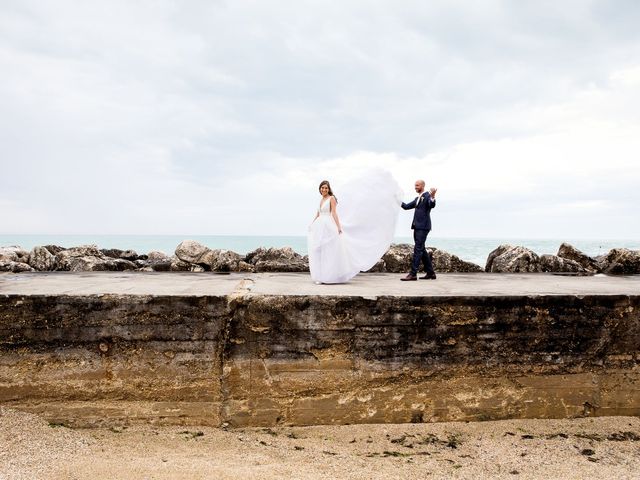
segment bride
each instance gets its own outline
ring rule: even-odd
[[[344,185],[340,194],[340,200],[334,195],[329,182],[324,179],[319,186],[319,191],[322,198],[316,215],[309,229],[308,244],[309,265],[312,280],[318,283],[345,283],[362,271],[366,271],[373,267],[388,249],[393,239],[396,221],[402,197],[402,193],[395,180],[389,172],[382,170],[373,170]]]

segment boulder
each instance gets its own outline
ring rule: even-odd
[[[143,260],[141,259],[134,262],[146,271],[171,271],[174,260],[179,261],[176,256],[173,259],[163,252],[157,251],[151,251],[146,255],[146,259]],[[145,270],[148,268],[150,270]],[[178,269],[177,271],[182,271]]]
[[[565,273],[573,273],[583,275],[588,275],[594,273],[593,271],[589,270],[579,263],[577,261],[555,255],[544,254],[540,256],[540,264],[542,272]]]
[[[596,260],[588,256],[578,249],[567,243],[562,243],[559,248],[557,255],[559,257],[576,262],[582,266],[586,271],[594,272],[594,273],[599,271],[598,264]]]
[[[17,273],[35,271],[29,264],[22,262],[10,261],[4,260],[0,260],[0,271]]]
[[[73,247],[59,252],[55,255],[57,264],[57,269],[64,271],[94,271],[107,270],[104,264],[108,261],[108,257],[98,250],[95,245],[84,245],[86,246]]]
[[[123,250],[119,249],[100,249],[99,251],[105,256],[111,258],[120,258],[120,256],[123,252]]]
[[[242,257],[237,253],[229,250],[219,249],[209,251],[211,252],[205,255],[205,264],[208,268],[204,267],[208,270],[219,272],[224,272],[239,271],[241,262],[243,261]]]
[[[134,262],[123,259],[114,259],[108,262],[108,270],[112,271],[116,271],[135,270],[137,267]]]
[[[125,250],[125,251],[118,249],[100,249],[100,252],[104,255],[111,258],[118,259],[118,258],[131,261],[136,261],[141,257],[133,250]]]
[[[36,270],[41,271],[51,271],[56,269],[56,257],[48,250],[45,247],[37,246],[33,248],[28,257],[28,264]]]
[[[246,266],[239,265],[243,260],[241,256],[235,252],[229,250],[219,249],[213,250],[193,240],[187,240],[180,243],[174,252],[180,262],[201,266],[206,272],[207,270],[222,272],[238,271]],[[172,270],[177,269],[181,272],[185,266],[175,261],[172,265]],[[193,271],[190,267],[189,271]]]
[[[520,246],[504,245],[500,246],[490,253],[487,260],[485,271],[490,272],[503,273],[512,272],[510,273],[523,272],[542,272],[539,256],[530,249]]]
[[[19,246],[8,246],[4,247],[0,247],[0,261],[10,262],[27,263],[29,252],[23,249]]]
[[[160,263],[171,262],[171,257],[164,253],[165,252],[157,251],[150,251],[147,255],[146,261],[149,263]]]
[[[444,273],[455,272],[461,272],[465,273],[476,272],[482,272],[483,270],[480,266],[470,262],[465,261],[454,255],[442,250],[432,247],[431,247],[427,249],[432,256],[432,261],[435,271]]]
[[[57,269],[67,271],[116,271],[133,270],[138,267],[132,262],[118,258],[115,259],[105,256],[94,244],[70,248],[62,251],[56,255]]]
[[[46,249],[53,255],[57,255],[60,252],[66,250],[66,248],[64,247],[59,246],[55,245],[46,245],[42,247]]]
[[[202,266],[183,261],[176,257],[174,257],[170,265],[169,270],[175,272],[189,272],[196,267],[199,267],[199,269],[204,269]],[[156,271],[166,271],[158,268],[157,266],[161,264],[157,264],[152,267]]]
[[[137,254],[137,252],[133,250],[128,250],[124,251],[120,254],[119,258],[126,260],[133,261],[137,260],[141,257]]]
[[[192,264],[200,264],[204,263],[207,264],[209,259],[205,257],[211,253],[211,249],[193,240],[185,240],[178,245],[175,250],[175,255],[180,260]]]
[[[254,272],[255,270],[254,266],[253,265],[242,260],[238,262],[237,269],[238,272]]]
[[[247,254],[244,260],[248,265],[252,265],[253,269],[257,272],[309,272],[308,259],[295,252],[291,247],[273,248],[263,248],[261,247]]]
[[[383,267],[376,265],[376,270],[369,271],[382,271],[392,273],[406,273],[410,271],[413,258],[414,246],[410,244],[392,244],[387,252],[383,255],[382,260],[385,263]],[[482,268],[475,264],[465,261],[454,255],[434,247],[428,247],[427,250],[431,256],[435,272],[481,272]],[[421,269],[423,268],[421,263]]]
[[[488,256],[485,266],[485,272],[490,272],[494,259],[503,254],[509,250],[515,248],[508,244],[502,244],[492,251]]]
[[[406,273],[410,270],[412,261],[414,248],[413,245],[407,244],[392,244],[388,250],[383,256],[382,259],[384,262],[384,271],[392,273]]]
[[[598,264],[601,271],[606,274],[621,275],[640,274],[640,251],[623,248],[614,248],[604,255],[597,258]]]

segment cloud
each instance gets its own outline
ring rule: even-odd
[[[389,168],[409,193],[417,175],[440,188],[436,225],[441,235],[531,234],[572,231],[597,236],[591,224],[603,225],[602,231],[638,236],[640,228],[631,213],[637,199],[640,108],[640,49],[635,28],[640,20],[640,5],[634,2],[481,2],[349,2],[170,2],[4,2],[0,9],[0,140],[3,146],[0,169],[10,179],[0,188],[4,232],[174,233],[302,234],[315,207],[317,182],[326,176],[338,183],[372,164]],[[568,206],[594,202],[593,195],[605,197],[608,208],[594,206],[591,219]]]

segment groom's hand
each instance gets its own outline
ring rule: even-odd
[[[436,198],[435,197],[437,191],[437,188],[432,188],[434,187],[430,188],[430,195],[432,198]]]

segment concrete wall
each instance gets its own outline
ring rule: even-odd
[[[519,418],[557,418],[587,415],[640,415],[640,295],[433,297],[290,296],[249,294],[238,296],[83,295],[79,296],[0,295],[0,404],[37,412],[52,420],[77,425],[112,424],[133,421],[218,425],[226,421],[235,426],[289,424],[303,425],[384,422],[417,422]]]

